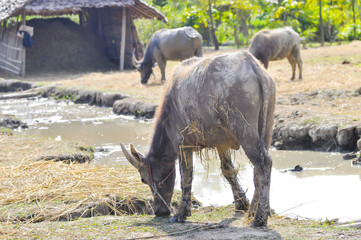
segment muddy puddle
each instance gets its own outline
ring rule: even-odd
[[[342,160],[342,155],[338,153],[332,153],[301,151],[282,151],[270,150],[274,162],[273,167],[271,189],[271,206],[277,213],[293,217],[301,216],[305,218],[320,219],[329,219],[338,218],[343,221],[349,221],[361,218],[361,167],[351,165],[350,161]],[[121,152],[119,142],[126,144],[131,143],[141,152],[146,152],[153,125],[152,121],[135,120],[131,117],[119,116],[113,114],[111,109],[62,102],[46,99],[38,99],[22,100],[0,101],[0,119],[5,115],[13,115],[29,125],[28,134],[50,138],[59,141],[75,141],[98,148],[94,161],[95,164],[128,164]],[[223,205],[232,203],[233,199],[231,191],[227,183],[221,175],[219,162],[217,157],[211,150],[199,157],[195,156],[195,172],[193,188],[193,195],[205,205]],[[239,169],[239,176],[241,184],[247,191],[247,196],[251,198],[254,190],[252,178],[253,170],[244,153],[238,151],[234,153]],[[300,172],[291,172],[286,170],[294,167],[300,164],[304,170]],[[210,159],[217,159],[216,161],[210,161]],[[179,189],[179,178],[177,184]]]

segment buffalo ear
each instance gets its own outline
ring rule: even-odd
[[[134,149],[134,148],[130,143],[131,154],[128,152],[122,143],[120,143],[120,145],[122,149],[123,153],[126,158],[133,166],[139,170],[140,170],[143,165],[144,165],[143,161],[144,157]]]

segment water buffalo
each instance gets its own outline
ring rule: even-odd
[[[292,67],[292,75],[291,80],[295,80],[296,62],[299,69],[299,79],[302,79],[302,61],[300,53],[300,44],[301,40],[299,34],[295,32],[291,27],[287,27],[270,30],[264,30],[256,33],[252,40],[249,50],[253,55],[263,63],[266,69],[268,68],[269,61],[276,60],[280,60],[287,57]]]
[[[268,216],[270,215],[269,196],[272,161],[268,151],[271,142],[274,110],[275,106],[275,85],[273,79],[252,55],[246,51],[242,51],[205,58],[194,58],[183,61],[175,70],[172,76],[172,80],[168,83],[163,100],[158,109],[155,120],[155,127],[149,152],[145,157],[139,153],[130,144],[130,152],[121,144],[122,150],[129,162],[139,170],[142,182],[149,185],[154,195],[154,211],[157,216],[169,215],[171,211],[170,205],[175,181],[175,170],[176,158],[179,162],[181,179],[182,199],[177,212],[169,221],[174,222],[183,222],[191,213],[191,190],[193,171],[193,152],[208,148],[213,148],[217,149],[221,162],[222,173],[231,185],[234,198],[236,211],[246,211],[249,207],[249,203],[243,190],[238,182],[237,172],[233,165],[231,157],[231,149],[238,150],[241,146],[254,166],[254,178],[255,190],[248,217],[253,217],[252,226],[266,226]]]
[[[146,48],[144,58],[138,62],[133,51],[133,64],[141,74],[141,83],[146,84],[153,70],[151,69],[157,64],[161,71],[163,83],[165,80],[165,68],[167,60],[184,60],[196,56],[201,57],[203,53],[202,50],[202,36],[195,30],[191,27],[182,27],[184,28],[170,29],[162,29],[155,32],[151,38]]]

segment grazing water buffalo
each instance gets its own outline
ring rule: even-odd
[[[183,222],[191,213],[191,189],[193,174],[193,152],[206,148],[213,148],[217,149],[221,162],[222,173],[231,185],[234,198],[236,211],[246,211],[249,206],[245,193],[238,182],[237,172],[233,166],[230,149],[238,150],[241,146],[254,166],[254,178],[255,190],[250,209],[249,216],[254,218],[252,222],[253,226],[267,226],[267,219],[270,214],[269,197],[272,160],[268,152],[272,136],[273,116],[275,105],[275,85],[273,79],[251,54],[245,51],[204,58],[193,58],[182,62],[175,70],[172,77],[172,81],[168,83],[167,90],[156,116],[154,133],[149,151],[145,157],[139,153],[130,144],[130,154],[121,143],[122,150],[129,162],[139,170],[142,182],[149,185],[154,195],[154,211],[157,216],[169,215],[171,211],[170,205],[175,181],[175,170],[176,158],[179,162],[181,179],[182,199],[177,212],[170,222]]]
[[[155,32],[151,38],[146,48],[144,58],[138,62],[133,51],[133,64],[141,74],[141,83],[146,84],[153,70],[152,69],[157,63],[161,71],[163,83],[165,80],[165,68],[167,60],[183,60],[195,56],[202,57],[202,36],[195,30],[191,27],[182,27],[184,28],[170,29],[162,29]]]
[[[258,59],[263,63],[266,69],[268,68],[269,61],[276,60],[280,60],[287,57],[292,67],[292,76],[291,80],[295,80],[296,62],[299,69],[299,79],[302,79],[302,62],[300,52],[300,44],[301,40],[299,35],[292,28],[288,27],[281,28],[272,30],[264,30],[259,32],[253,37],[249,51]]]

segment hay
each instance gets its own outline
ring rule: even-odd
[[[90,164],[65,164],[61,162],[47,161],[37,161],[35,162],[27,160],[17,166],[5,166],[0,168],[0,221],[5,222],[24,221],[31,222],[35,222],[47,220],[72,220],[80,217],[97,215],[89,212],[100,208],[102,204],[113,206],[110,210],[115,214],[120,214],[121,212],[113,203],[132,205],[135,198],[141,199],[149,195],[149,189],[139,181],[136,170],[131,167],[118,167],[106,168]],[[136,209],[136,206],[129,206],[129,209]]]
[[[23,133],[14,132],[14,135],[0,135],[0,225],[6,222],[35,222],[47,220],[61,220],[65,221],[72,220],[82,217],[88,217],[108,214],[113,215],[123,213],[149,213],[149,202],[146,198],[151,198],[149,187],[140,182],[139,173],[132,167],[121,166],[103,167],[88,163],[79,164],[70,162],[69,164],[59,161],[34,161],[42,156],[58,156],[65,153],[72,154],[79,153],[80,149],[91,153],[91,149],[73,143],[52,141],[52,140],[27,136]]]

